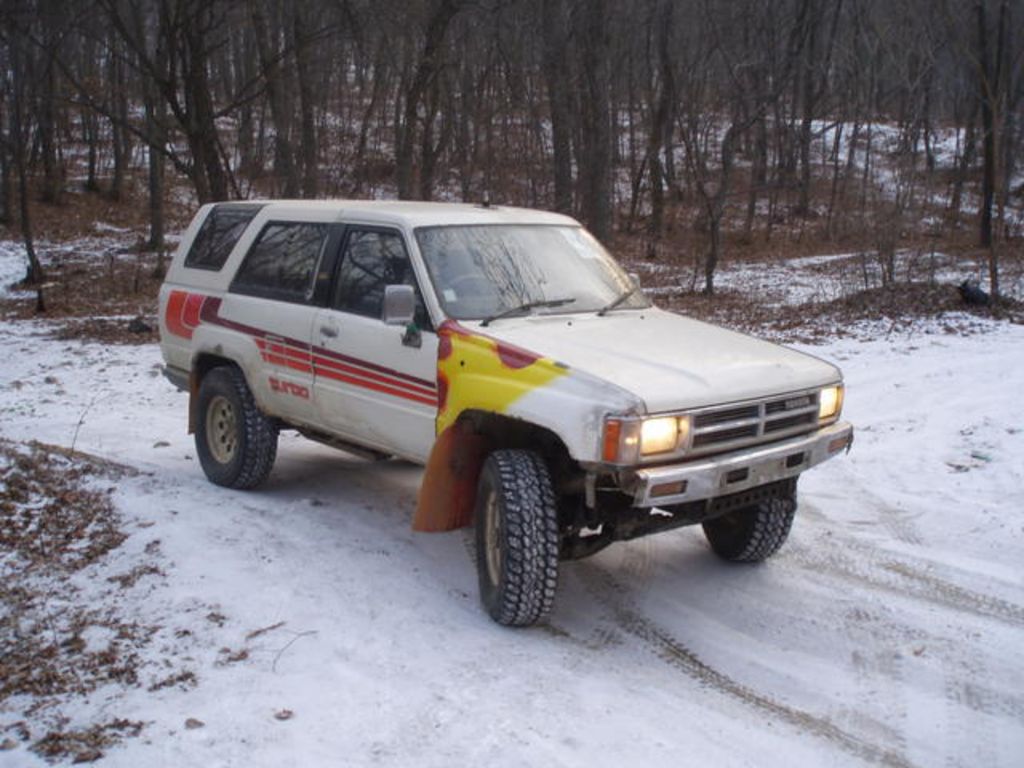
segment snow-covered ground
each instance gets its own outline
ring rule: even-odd
[[[52,340],[44,323],[0,324],[0,438],[70,446],[141,470],[119,481],[113,495],[130,537],[105,560],[75,576],[85,600],[111,603],[142,624],[161,628],[145,648],[138,687],[110,685],[32,715],[37,721],[66,716],[66,729],[122,717],[145,722],[141,734],[107,750],[103,766],[284,766],[386,765],[729,766],[1016,766],[1024,753],[1024,442],[1024,327],[993,323],[971,336],[920,332],[867,342],[848,339],[810,350],[842,365],[848,385],[846,415],[859,428],[853,451],[801,479],[800,508],[791,539],[776,557],[760,567],[734,567],[713,558],[698,529],[684,529],[612,547],[589,560],[564,564],[551,625],[519,632],[499,628],[479,609],[468,534],[412,534],[410,521],[421,470],[400,462],[368,463],[286,434],[267,486],[256,492],[225,491],[204,480],[185,426],[186,398],[160,377],[157,347],[116,347]],[[125,587],[107,580],[133,564],[146,551],[160,569]],[[2,767],[43,764],[20,743],[0,755]],[[25,701],[11,699],[0,711],[0,730],[22,719]],[[185,668],[196,684],[159,686],[160,679]],[[0,253],[0,277],[15,271]]]

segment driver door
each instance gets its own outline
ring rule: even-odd
[[[318,311],[313,327],[314,369],[314,399],[321,422],[340,435],[361,444],[423,462],[433,446],[438,403],[436,381],[438,341],[422,301],[402,234],[394,229],[366,226],[349,226],[346,233],[330,305]],[[385,324],[382,318],[385,286],[405,283],[417,288],[416,334],[405,327]]]

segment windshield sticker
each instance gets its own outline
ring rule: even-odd
[[[580,257],[590,260],[598,259],[600,255],[599,250],[594,248],[593,246],[585,241],[581,234],[581,230],[564,228],[560,228],[556,230],[577,253]]]

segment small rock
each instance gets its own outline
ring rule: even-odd
[[[5,738],[0,744],[0,751],[9,751],[14,749],[17,747],[17,743],[13,740],[9,738]]]
[[[274,713],[274,718],[280,721],[284,721],[292,719],[294,715],[293,711],[289,709],[283,709]]]
[[[44,383],[52,385],[58,384],[59,380],[54,375],[49,375],[44,378]]]
[[[198,719],[189,717],[191,718],[186,719],[185,724],[184,723],[186,729],[192,730],[204,727],[205,723]]]
[[[140,317],[135,317],[128,323],[128,331],[132,333],[142,334],[145,333],[151,333],[153,330],[152,326]]]
[[[153,443],[153,448],[158,448],[169,447],[170,443],[166,441],[161,440]]]
[[[79,752],[78,753],[73,760],[73,764],[78,764],[94,762],[103,757],[103,753],[99,750],[94,748],[86,748]]]

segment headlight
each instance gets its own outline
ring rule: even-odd
[[[843,387],[840,385],[822,389],[819,394],[819,419],[824,420],[838,416],[841,409],[843,396]]]
[[[622,464],[635,464],[643,457],[671,452],[685,447],[689,429],[689,418],[672,416],[643,419],[608,418],[605,422],[602,450],[602,458],[609,463]]]
[[[642,455],[661,453],[675,449],[677,444],[679,431],[678,418],[674,417],[660,417],[642,421],[640,446]]]

